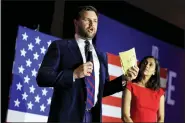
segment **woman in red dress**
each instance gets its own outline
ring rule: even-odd
[[[164,91],[160,86],[160,69],[159,62],[152,56],[147,56],[140,62],[139,67],[139,72],[137,78],[131,82],[127,82],[127,84],[126,88],[124,92],[124,96],[122,112],[122,120],[125,122],[164,122],[164,110],[165,104]]]

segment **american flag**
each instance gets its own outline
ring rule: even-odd
[[[60,39],[37,31],[29,29],[25,27],[19,26],[18,33],[16,41],[16,51],[15,58],[13,66],[13,77],[12,84],[10,92],[10,96],[9,107],[7,117],[7,122],[46,122],[48,117],[53,89],[51,88],[46,88],[38,87],[36,80],[36,75],[45,54],[48,48],[52,41]],[[122,93],[120,92],[104,98],[103,101],[103,111],[102,109],[103,117],[103,122],[121,122],[121,101]],[[108,64],[109,68],[110,80],[114,79],[122,74],[122,71],[119,56],[107,52],[108,58]],[[166,87],[166,69],[161,68],[161,83],[164,88]]]
[[[53,94],[53,89],[51,88],[44,88],[38,87],[37,83],[36,82],[36,78],[37,72],[40,66],[44,56],[48,48],[52,41],[59,39],[59,38],[48,35],[25,27],[19,26],[18,31],[16,42],[15,55],[15,57],[13,65],[13,72],[12,70],[13,76],[12,83],[10,93],[9,107],[7,117],[7,122],[26,122],[37,121],[35,122],[43,121],[47,121],[47,118],[50,107],[52,92]]]

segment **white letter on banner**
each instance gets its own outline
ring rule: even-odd
[[[176,86],[172,85],[172,78],[176,78],[177,74],[175,72],[171,71],[169,71],[169,75],[168,88],[168,93],[167,100],[167,104],[171,105],[175,105],[175,100],[171,99],[171,95],[172,91],[175,91],[175,87]]]
[[[153,56],[158,59],[159,59],[159,48],[158,47],[153,45],[152,48],[152,56]]]

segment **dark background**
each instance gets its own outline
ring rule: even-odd
[[[2,100],[1,98],[2,109],[1,113],[2,117],[2,122],[5,122],[8,105],[8,98],[12,75],[12,69],[14,57],[15,46],[15,42],[17,33],[18,25],[25,26],[32,29],[36,29],[38,24],[40,25],[40,31],[49,34],[51,34],[50,30],[55,6],[54,1],[42,2],[22,2],[24,1],[19,2],[17,1],[16,2],[10,1],[3,1],[1,5],[2,5],[2,35],[1,33],[2,39],[1,38],[2,48],[2,60],[1,64],[2,68],[1,73],[2,73],[1,88]],[[63,38],[72,38],[74,35],[73,17],[76,7],[80,5],[92,5],[97,8],[99,12],[122,23],[146,33],[166,42],[174,45],[181,48],[184,48],[184,31],[181,29],[158,18],[147,13],[124,2],[89,2],[91,1],[85,2],[74,2],[70,1],[65,3],[64,19],[63,34]]]

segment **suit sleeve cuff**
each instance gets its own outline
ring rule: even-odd
[[[73,82],[75,82],[75,77],[73,75]]]

